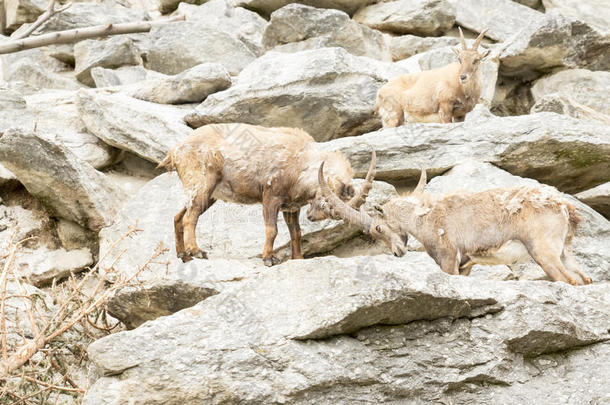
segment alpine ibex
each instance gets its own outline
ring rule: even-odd
[[[514,264],[533,258],[552,280],[568,282],[573,285],[589,284],[593,281],[581,271],[572,252],[572,241],[576,227],[581,220],[575,207],[547,188],[518,187],[493,189],[471,194],[466,193],[442,195],[424,193],[427,173],[423,169],[417,187],[410,195],[393,198],[381,207],[373,217],[346,205],[332,194],[324,179],[323,162],[319,169],[318,180],[326,202],[326,210],[331,217],[345,220],[360,227],[374,238],[381,240],[397,255],[405,254],[408,234],[412,235],[423,244],[426,251],[446,273],[469,275],[473,264]]]
[[[482,86],[480,65],[483,58],[489,54],[489,49],[480,54],[477,50],[484,35],[487,30],[483,30],[476,39],[472,48],[468,49],[462,32],[459,28],[462,49],[452,48],[458,57],[458,61],[440,68],[400,76],[390,81],[380,88],[377,95],[375,110],[381,117],[383,128],[391,128],[399,126],[406,122],[421,122],[450,123],[454,119],[460,122],[467,113],[472,110],[480,98]]]
[[[311,221],[327,218],[316,201],[321,198],[316,173],[321,161],[328,161],[332,189],[340,201],[347,201],[348,206],[358,209],[364,202],[371,187],[374,174],[374,152],[370,170],[359,192],[355,193],[352,183],[353,172],[348,160],[340,153],[322,151],[312,137],[302,130],[293,128],[271,128],[242,124],[213,124],[198,128],[180,144],[172,148],[159,166],[172,170],[176,170],[187,195],[187,204],[174,218],[176,253],[184,262],[196,258],[207,258],[207,254],[198,247],[195,232],[199,216],[209,208],[217,199],[244,204],[262,203],[266,235],[262,257],[265,265],[271,266],[280,262],[273,252],[273,246],[277,231],[277,215],[282,211],[290,233],[293,259],[303,258],[301,251],[301,233],[299,223],[300,207],[312,202],[307,214]]]

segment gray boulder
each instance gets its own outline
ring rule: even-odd
[[[156,103],[165,104],[200,103],[210,94],[226,89],[231,86],[232,81],[230,76],[226,69],[221,65],[216,63],[205,63],[189,69],[177,75],[165,78],[143,82],[137,85],[137,89],[131,94],[135,98]]]
[[[87,40],[78,42],[74,48],[76,65],[75,70],[76,78],[81,82],[89,86],[94,86],[94,81],[91,75],[91,69],[96,67],[115,68],[127,65],[141,65],[143,62],[139,51],[131,39],[120,36],[116,36],[108,39],[100,40]]]
[[[5,77],[7,81],[17,81],[27,83],[28,86],[33,89],[32,93],[41,89],[68,90],[75,90],[83,86],[75,80],[71,74],[67,75],[63,75],[58,73],[54,73],[44,68],[28,58],[21,59],[11,66],[11,73]]]
[[[385,1],[362,8],[354,16],[354,20],[375,29],[401,34],[411,34],[425,36],[438,36],[449,30],[454,24],[456,17],[456,9],[448,0],[427,0],[423,1],[407,0],[398,0],[394,1]]]
[[[35,250],[25,250],[16,262],[21,276],[29,283],[38,287],[47,285],[53,282],[57,282],[69,276],[80,272],[86,269],[94,263],[90,249],[84,248],[67,251],[64,249],[50,250],[46,248],[40,248]]]
[[[243,70],[232,87],[224,91],[213,94],[196,108],[196,112],[185,117],[185,121],[192,127],[221,122],[241,122],[269,126],[289,126],[302,128],[319,141],[358,134],[376,129],[381,125],[379,119],[373,112],[377,90],[388,80],[406,71],[396,66],[364,57],[357,57],[340,48],[324,48],[290,54],[268,52]]]
[[[15,176],[7,169],[2,165],[0,163],[0,188],[5,189],[3,190],[8,190],[18,185],[18,182]],[[0,230],[2,227],[2,225],[0,225]],[[1,203],[1,198],[0,201]]]
[[[25,99],[21,95],[21,94],[17,92],[7,88],[0,88],[0,109],[26,109],[26,103]]]
[[[5,14],[4,19],[6,26],[6,30],[9,34],[14,31],[24,24],[33,22],[43,13],[46,8],[46,2],[43,0],[6,0],[4,3],[4,12]]]
[[[298,4],[290,4],[274,12],[264,32],[263,43],[266,48],[281,52],[296,52],[309,49],[315,49],[327,47],[340,47],[357,56],[364,56],[385,61],[391,60],[388,44],[382,34],[350,19],[349,15],[339,10],[321,9]]]
[[[515,0],[516,2],[526,6],[534,9],[538,9],[541,5],[542,4],[541,0]]]
[[[605,0],[542,0],[545,10],[548,11],[554,10],[567,17],[577,19],[602,32],[608,33],[610,29],[609,23],[610,19],[610,11]]]
[[[228,0],[210,0],[199,6],[189,4],[186,2],[181,3],[178,8],[178,13],[184,15],[187,21],[198,22],[206,27],[215,29],[226,33],[243,42],[255,55],[259,55],[263,53],[262,39],[263,33],[268,22],[256,13],[241,7],[233,7]]]
[[[276,10],[292,3],[299,3],[318,8],[325,8],[341,10],[351,15],[355,13],[358,9],[374,2],[376,0],[290,0],[230,0],[234,5],[243,7],[257,11],[265,15],[269,15]]]
[[[581,267],[595,282],[610,281],[610,251],[605,247],[610,246],[610,222],[596,212],[586,204],[567,194],[561,196],[577,207],[578,212],[583,218],[583,222],[579,225],[573,245],[575,253]],[[472,161],[467,161],[454,167],[448,172],[431,180],[426,188],[429,192],[440,193],[451,193],[466,190],[470,192],[476,192],[499,187],[508,187],[525,186],[550,189],[550,187],[533,180],[512,175],[488,163]],[[517,273],[524,273],[525,277],[533,276],[537,278],[547,279],[541,268],[533,262],[515,268]],[[489,266],[476,266],[483,269]],[[476,267],[473,272],[477,271]]]
[[[408,58],[417,54],[438,48],[453,47],[460,45],[460,39],[458,38],[445,36],[441,37],[422,37],[411,35],[403,35],[401,36],[396,36],[391,38],[390,43],[390,47],[393,60],[396,61]]]
[[[588,205],[607,218],[610,219],[610,182],[606,182],[588,190],[586,190],[575,195],[576,198]]]
[[[419,176],[420,167],[425,166],[433,176],[444,172],[467,158],[471,158],[491,163],[515,175],[537,179],[541,182],[553,185],[566,193],[575,193],[610,180],[610,127],[551,113],[541,113],[514,117],[498,117],[485,120],[469,120],[463,123],[445,124],[411,124],[392,129],[382,130],[356,137],[333,140],[324,144],[325,149],[342,151],[349,159],[356,174],[362,176],[366,171],[369,163],[371,146],[377,151],[377,179],[384,180],[398,179],[415,184]]]
[[[96,231],[109,224],[125,199],[125,195],[101,173],[85,162],[79,159],[54,136],[19,130],[7,130],[0,138],[0,162],[10,170],[33,196],[42,203],[52,216],[69,219],[89,229]],[[22,153],[14,153],[17,149]]]
[[[180,4],[186,4],[184,3],[193,4],[202,4],[209,0],[160,0],[159,3],[158,10],[163,14],[170,13],[178,8]]]
[[[584,69],[569,69],[554,73],[536,80],[531,89],[532,94],[535,101],[539,102],[541,98],[551,94],[555,94],[569,98],[575,102],[607,115],[610,115],[610,107],[606,100],[607,93],[610,93],[610,72],[596,71],[592,71]]]
[[[28,106],[24,109],[6,109],[0,110],[0,132],[12,128],[17,128],[27,131],[40,131],[52,135],[80,159],[85,161],[96,168],[103,168],[114,162],[117,157],[117,151],[92,134],[88,133],[83,122],[80,118],[75,102],[76,96],[75,92],[68,91],[62,92],[42,92],[24,97]]]
[[[535,18],[506,42],[504,50],[500,58],[502,73],[508,75],[519,75],[534,78],[545,72],[561,67],[575,68],[579,67],[594,70],[606,70],[610,68],[610,54],[605,51],[610,45],[610,35],[601,33],[579,20],[569,20],[556,13],[543,14],[543,19]]]
[[[507,41],[522,30],[525,26],[540,23],[544,18],[544,14],[512,0],[447,0],[454,6],[457,13],[455,19],[458,24],[475,32],[480,32],[484,29],[488,29],[486,36],[497,41]]]
[[[558,93],[552,93],[552,94],[541,96],[531,108],[530,113],[547,112],[554,112],[554,113],[567,115],[579,119],[588,120],[610,125],[610,115],[602,113],[590,107],[575,101],[574,99],[567,95],[561,95]]]
[[[107,91],[86,90],[78,93],[76,102],[80,116],[88,131],[108,144],[125,151],[131,152],[154,163],[159,163],[165,156],[171,147],[175,145],[189,133],[190,129],[183,123],[182,118],[185,111],[176,107],[152,103],[136,99],[124,94]]]
[[[83,404],[153,403],[190,404],[218,401],[263,403],[320,404],[354,403],[354,399],[374,403],[404,402],[406,397],[415,402],[490,403],[534,400],[560,402],[567,396],[582,403],[604,396],[604,382],[610,375],[604,366],[610,358],[607,327],[610,303],[606,285],[576,288],[560,283],[486,281],[444,274],[422,253],[411,253],[400,259],[386,256],[345,259],[323,258],[301,261],[291,261],[211,297],[189,309],[146,323],[135,330],[106,336],[89,346],[88,354],[103,375],[86,394]],[[587,391],[576,388],[586,383]]]
[[[127,85],[149,80],[161,79],[166,77],[166,75],[147,69],[141,66],[124,66],[117,69],[109,69],[101,67],[95,67],[91,69],[90,73],[95,85],[97,88]]]
[[[256,58],[257,54],[250,49],[246,44],[233,35],[217,29],[209,28],[197,21],[186,21],[176,23],[159,25],[152,28],[150,34],[154,42],[147,55],[146,67],[159,72],[173,75],[200,64],[211,62],[220,63],[233,75],[237,74],[246,66]]]

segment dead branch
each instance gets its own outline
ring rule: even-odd
[[[153,26],[184,20],[184,16],[180,15],[168,19],[153,21],[136,22],[116,24],[109,24],[97,26],[55,32],[38,36],[16,40],[11,40],[0,43],[0,54],[6,54],[49,45],[71,43],[86,39],[116,35],[134,33],[149,32]]]
[[[70,2],[63,6],[55,10],[55,4],[56,0],[50,0],[46,11],[38,17],[36,21],[29,26],[24,32],[16,35],[11,38],[16,40],[25,38],[29,36],[39,27],[45,22],[53,16],[64,11],[70,7],[73,4]]]

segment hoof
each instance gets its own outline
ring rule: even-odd
[[[179,252],[181,253],[177,253],[177,257],[184,263],[185,263],[192,260],[193,259],[184,252]]]
[[[280,263],[280,259],[275,256],[271,256],[267,258],[262,259],[265,266],[270,267],[272,266]]]
[[[189,257],[189,259],[192,258],[203,259],[207,259],[207,253],[201,250],[201,249],[198,249],[194,250],[187,250],[185,254],[185,255]]]
[[[593,284],[593,280],[589,277],[583,277],[583,280],[585,285],[589,284]]]

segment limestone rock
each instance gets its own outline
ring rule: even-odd
[[[550,71],[558,67],[574,68],[579,67],[594,70],[606,70],[610,68],[610,55],[606,51],[610,43],[610,35],[598,32],[580,20],[569,20],[562,16],[555,13],[544,14],[542,19],[535,18],[506,43],[506,47],[500,58],[502,73],[508,75],[520,75],[526,77],[537,77],[542,73]]]
[[[75,93],[67,91],[68,92],[42,92],[24,97],[27,103],[27,109],[12,110],[6,109],[0,111],[0,132],[10,128],[18,128],[28,131],[38,130],[55,136],[56,140],[68,148],[79,158],[87,162],[96,168],[103,168],[114,162],[117,154],[116,150],[88,132],[77,111]]]
[[[355,13],[358,9],[374,2],[374,0],[301,0],[297,1],[293,0],[231,0],[234,5],[243,7],[257,11],[265,15],[269,15],[276,10],[288,4],[296,2],[319,8],[339,9],[351,15]]]
[[[531,108],[531,113],[546,112],[554,112],[554,113],[567,115],[575,118],[599,122],[610,126],[610,115],[604,114],[588,106],[577,102],[572,98],[566,95],[561,95],[558,93],[553,93],[551,94],[542,96]]]
[[[6,30],[10,33],[14,31],[20,26],[24,24],[33,22],[37,19],[39,15],[43,13],[46,8],[46,3],[42,0],[7,0],[4,4],[5,21],[6,25]]]
[[[610,245],[610,223],[586,204],[569,195],[558,193],[563,198],[577,207],[578,212],[585,220],[579,225],[573,245],[575,253],[581,267],[595,282],[610,281],[610,251],[605,247]],[[464,190],[472,192],[477,192],[492,188],[503,187],[528,186],[533,187],[549,187],[541,184],[535,180],[514,176],[488,163],[467,161],[456,166],[446,173],[431,180],[426,189],[431,192],[440,193],[449,193]],[[533,262],[519,267],[518,271],[534,275],[538,278],[546,278],[541,268]],[[489,266],[482,266],[478,268],[484,268]],[[473,273],[478,270],[474,268]]]
[[[427,0],[423,1],[407,0],[395,0],[382,2],[362,8],[354,16],[354,20],[375,29],[402,34],[411,34],[425,36],[438,36],[449,30],[454,24],[456,17],[456,9],[448,0]]]
[[[89,229],[96,231],[109,224],[125,199],[124,194],[101,173],[97,171],[87,163],[79,159],[51,135],[19,130],[10,130],[5,132],[0,139],[0,161],[14,174],[30,193],[36,197],[47,209],[51,215],[71,220]],[[13,153],[19,149],[22,153]]]
[[[26,109],[26,102],[24,98],[17,92],[7,88],[0,88],[0,109]]]
[[[234,76],[258,56],[248,46],[233,35],[217,29],[209,28],[197,21],[187,21],[170,24],[166,24],[153,27],[150,34],[154,42],[148,53],[145,67],[166,74],[177,74],[185,70],[200,64],[208,62],[220,63]]]
[[[535,101],[537,102],[543,97],[547,95],[554,94],[569,98],[575,102],[607,115],[610,115],[610,106],[606,101],[606,96],[610,91],[610,72],[597,71],[595,72],[584,69],[568,69],[538,79],[532,86],[531,91]]]
[[[542,0],[542,3],[547,11],[555,10],[565,16],[577,19],[582,21],[599,31],[608,33],[610,29],[609,23],[610,19],[610,11],[608,10],[607,3],[603,0]]]
[[[541,0],[515,0],[516,2],[526,6],[534,9],[538,9],[541,5],[542,4]]]
[[[373,114],[376,92],[387,80],[405,72],[398,67],[368,58],[354,56],[340,48],[325,48],[289,54],[268,52],[243,70],[231,88],[211,95],[196,109],[196,113],[188,115],[184,120],[192,127],[221,122],[241,122],[266,126],[286,126],[302,128],[319,141],[357,134],[376,129],[380,126],[379,118]]]
[[[0,163],[0,188],[6,190],[8,190],[18,184],[18,182],[15,176],[7,169],[2,165]],[[0,228],[2,227],[0,224]]]
[[[454,6],[457,13],[456,18],[456,23],[477,33],[487,28],[486,36],[497,41],[506,41],[521,31],[526,25],[541,22],[544,18],[544,14],[512,0],[447,0]]]
[[[96,67],[115,68],[127,65],[139,65],[143,63],[138,50],[131,39],[120,36],[116,36],[103,40],[87,40],[78,42],[74,47],[76,64],[75,67],[76,78],[81,82],[92,87],[94,82],[91,76],[91,69]]]
[[[396,36],[391,38],[390,42],[390,46],[393,60],[396,61],[408,58],[417,54],[437,48],[443,48],[451,46],[455,47],[461,43],[459,38],[445,36],[441,37],[422,37],[411,35],[403,35],[401,36]]]
[[[138,84],[137,89],[133,93],[133,97],[143,100],[163,104],[176,104],[202,102],[208,95],[225,89],[231,86],[231,78],[229,74],[222,65],[215,63],[205,63],[189,69],[177,75],[165,78],[145,82]]]
[[[59,74],[51,72],[38,65],[33,61],[26,59],[21,59],[12,66],[11,74],[7,76],[7,80],[12,81],[21,81],[26,83],[35,89],[75,90],[82,87],[77,81],[70,77],[63,76]]]
[[[65,278],[72,274],[82,271],[94,263],[92,255],[90,250],[86,248],[68,251],[64,249],[52,250],[43,248],[34,250],[25,250],[16,262],[17,267],[21,276],[31,284],[40,287]]]
[[[215,29],[226,33],[241,41],[256,55],[262,54],[263,50],[262,41],[263,33],[268,22],[256,13],[241,7],[234,7],[230,4],[230,0],[210,0],[199,6],[192,5],[187,2],[181,3],[178,8],[178,13],[184,15],[187,21],[198,22],[206,27]]]
[[[323,145],[328,150],[338,150],[348,156],[355,173],[361,176],[366,172],[370,157],[370,148],[374,147],[377,153],[377,179],[382,180],[398,179],[415,184],[419,177],[420,167],[425,166],[433,176],[444,172],[467,158],[489,162],[515,175],[537,179],[541,182],[555,186],[564,192],[575,193],[610,180],[610,127],[551,113],[540,113],[514,117],[496,117],[489,120],[449,124],[411,124],[392,129],[382,130],[356,137],[333,140]]]
[[[291,261],[211,297],[189,309],[148,322],[134,330],[105,337],[89,345],[89,355],[103,375],[87,393],[83,404],[150,403],[154,401],[170,404],[203,403],[211,401],[268,403],[319,404],[353,403],[354,399],[376,403],[401,402],[408,396],[412,401],[466,403],[477,397],[490,404],[499,397],[504,402],[526,398],[561,403],[566,396],[583,403],[604,395],[604,382],[610,375],[604,366],[610,357],[607,326],[610,304],[606,285],[575,288],[561,283],[487,281],[443,274],[423,253],[411,253],[401,259],[386,256],[343,259],[323,258],[301,261]],[[585,382],[587,391],[576,388]]]
[[[87,247],[94,248],[97,246],[98,241],[97,234],[96,234],[72,221],[62,219],[58,219],[56,226],[56,232],[62,246],[66,249],[70,251]]]
[[[140,66],[124,66],[117,69],[109,69],[101,67],[96,67],[92,68],[90,73],[96,88],[119,86],[132,84],[144,81],[164,78],[167,76]]]
[[[607,218],[610,219],[610,182],[606,182],[588,190],[586,190],[575,195],[576,198],[588,205]]]
[[[147,102],[130,97],[124,94],[101,91],[88,90],[79,92],[77,96],[77,104],[80,115],[88,131],[108,144],[133,153],[152,162],[158,163],[165,157],[171,146],[175,145],[191,131],[182,121],[184,111],[176,107]]]
[[[186,4],[184,3],[195,4],[202,4],[209,0],[185,0],[187,1],[181,0],[160,0],[158,8],[161,13],[164,14],[170,13],[178,8],[180,4]]]
[[[267,49],[272,49],[279,52],[291,52],[328,47],[340,47],[357,56],[364,56],[385,61],[391,60],[388,45],[382,34],[350,19],[349,15],[339,10],[321,9],[298,4],[290,4],[274,12],[264,32],[263,43]]]

